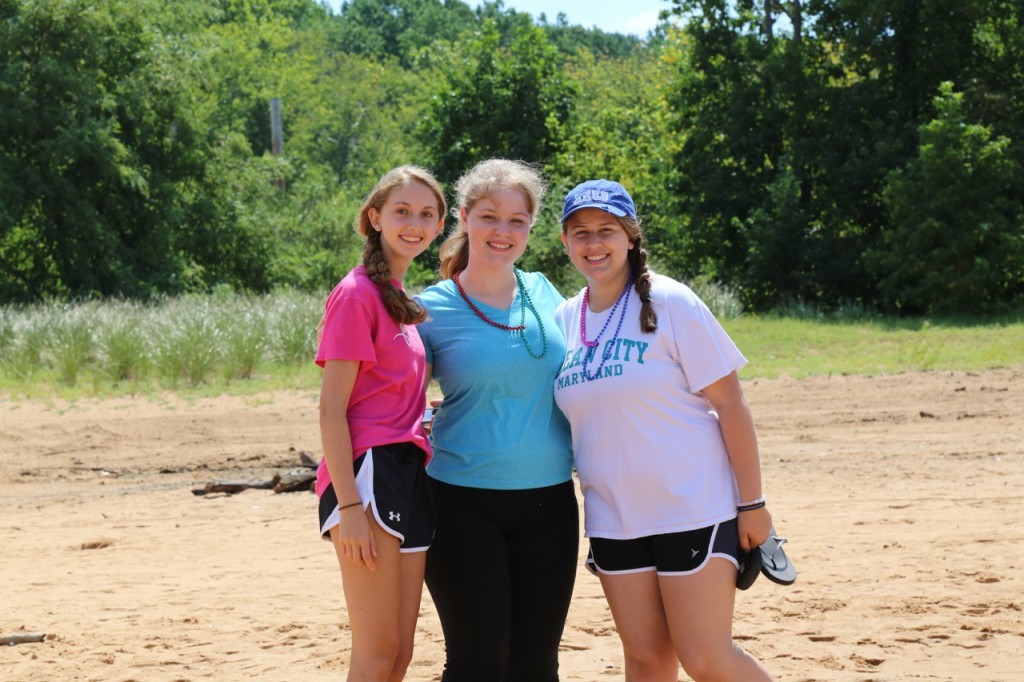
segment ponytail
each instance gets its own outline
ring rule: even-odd
[[[640,319],[641,330],[645,333],[650,333],[655,331],[657,327],[657,317],[651,301],[651,273],[647,265],[647,251],[643,247],[643,238],[632,241],[634,245],[629,254],[629,263],[633,276],[634,288],[641,302]]]
[[[440,262],[439,271],[440,279],[449,279],[467,267],[469,258],[469,247],[468,236],[461,225],[458,229],[446,239],[440,248],[439,255]]]
[[[639,318],[641,331],[645,333],[654,332],[657,328],[657,316],[654,310],[651,299],[651,272],[647,266],[648,251],[644,248],[645,237],[638,218],[627,216],[617,217],[633,247],[628,252],[627,260],[633,280],[633,286],[641,302],[641,308]]]

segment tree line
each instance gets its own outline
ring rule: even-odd
[[[431,168],[447,184],[480,158],[500,155],[541,165],[552,189],[522,266],[544,270],[566,292],[578,283],[557,239],[560,196],[575,183],[594,176],[617,179],[632,191],[649,238],[654,267],[677,277],[721,282],[737,291],[748,309],[765,311],[798,301],[826,310],[853,304],[881,312],[909,314],[999,313],[1020,304],[1024,282],[1024,4],[1010,0],[672,0],[657,28],[643,39],[570,25],[562,15],[537,19],[490,1],[474,9],[459,0],[350,0],[337,13],[311,0],[0,0],[0,303],[87,296],[139,298],[218,289],[261,292],[284,287],[325,291],[360,257],[351,223],[362,197],[385,170],[409,161]],[[270,99],[282,103],[284,153],[271,154]],[[436,279],[429,258],[408,274],[414,286]]]

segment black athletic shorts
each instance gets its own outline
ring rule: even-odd
[[[728,560],[738,567],[741,553],[738,536],[738,525],[736,519],[727,521],[695,530],[623,540],[600,538],[590,538],[590,552],[586,562],[587,567],[591,572],[613,575],[657,570],[658,575],[687,575],[700,571],[711,557],[717,556]]]
[[[385,531],[400,539],[400,552],[415,552],[428,550],[433,538],[435,523],[435,507],[430,482],[425,471],[425,452],[411,442],[374,446],[353,462],[356,487],[364,508],[371,508],[377,522]],[[324,539],[330,541],[330,528],[340,524],[339,502],[332,483],[324,492],[319,501],[320,532]]]

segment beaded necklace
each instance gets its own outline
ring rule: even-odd
[[[513,326],[502,324],[491,319],[473,303],[464,290],[459,279],[459,273],[455,273],[452,278],[460,295],[474,313],[481,319],[492,326],[506,331],[515,332],[519,334],[529,355],[535,359],[541,359],[546,355],[547,347],[546,332],[542,321],[523,283],[521,270],[514,268],[514,272],[521,301],[521,319],[519,325]],[[525,333],[526,326],[525,321],[528,308],[538,322],[543,344],[540,354],[535,354],[530,345]]]
[[[613,306],[603,326],[593,341],[586,341],[586,314],[588,307],[590,286],[586,287],[583,296],[580,317],[580,341],[589,349],[598,348],[602,336],[606,330],[618,307],[623,303],[616,329],[607,346],[610,352],[619,335],[628,306],[629,299],[631,294],[633,278],[631,273],[626,282],[623,290]],[[587,367],[592,352],[588,351],[584,355],[582,366],[582,371],[585,381],[591,381],[601,377],[601,372],[607,360],[612,354],[611,352],[603,353],[601,361],[594,375],[589,374]]]

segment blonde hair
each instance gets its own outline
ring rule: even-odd
[[[439,273],[442,279],[448,279],[466,268],[469,258],[469,244],[462,218],[463,211],[468,212],[476,202],[490,195],[498,189],[514,189],[524,193],[531,215],[531,226],[536,219],[547,188],[539,172],[526,162],[503,159],[489,159],[480,162],[460,177],[455,186],[458,203],[457,210],[459,223],[456,229],[446,240],[440,248],[440,264]]]
[[[354,224],[354,229],[366,239],[362,255],[362,262],[370,279],[379,287],[384,304],[390,316],[398,324],[414,324],[426,320],[426,311],[402,290],[392,284],[389,265],[382,249],[381,233],[374,229],[369,216],[370,209],[381,210],[392,192],[413,182],[420,182],[433,192],[439,204],[438,221],[442,220],[447,210],[447,205],[441,185],[429,171],[415,165],[405,165],[393,169],[384,175],[363,202]]]

